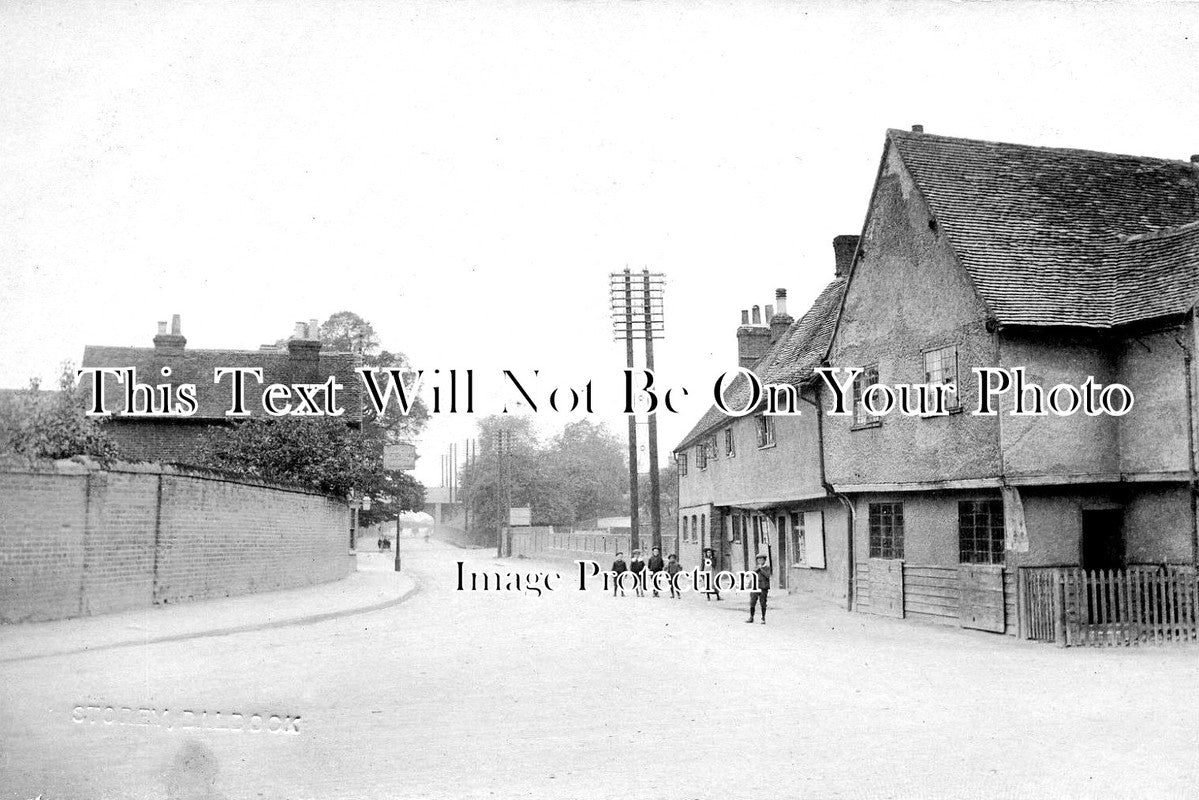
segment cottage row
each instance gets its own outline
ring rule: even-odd
[[[809,310],[793,320],[782,289],[765,314],[744,312],[737,333],[739,364],[766,382],[797,388],[802,414],[729,416],[713,407],[674,449],[679,472],[679,553],[686,563],[711,547],[721,568],[741,569],[768,552],[778,586],[844,603],[855,610],[1015,633],[1019,568],[1068,567],[1102,570],[1144,565],[1195,565],[1199,548],[1196,521],[1196,301],[1199,296],[1199,157],[1180,161],[978,141],[926,134],[918,126],[911,131],[888,130],[862,233],[834,239],[835,275]],[[970,370],[977,367],[1025,368],[1027,379],[1045,387],[1094,381],[1128,385],[1136,405],[1127,415],[1012,415],[1012,396],[1001,396],[998,415],[975,415],[979,389]],[[953,384],[949,414],[871,416],[861,404],[861,390],[874,383]],[[852,415],[829,417],[830,389],[814,371],[821,366],[859,368]],[[726,389],[727,406],[744,407],[751,387],[741,378]]]

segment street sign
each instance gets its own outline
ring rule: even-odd
[[[413,444],[402,443],[385,445],[384,450],[383,468],[388,471],[399,470],[411,470],[415,468],[416,450]]]
[[[511,527],[524,526],[531,526],[531,508],[527,507],[515,507],[510,509],[509,516],[509,524]]]

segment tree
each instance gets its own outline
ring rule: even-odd
[[[194,461],[200,465],[264,479],[296,484],[334,496],[345,497],[353,490],[374,491],[381,487],[383,480],[381,451],[369,446],[363,433],[352,429],[338,418],[322,417],[283,417],[270,419],[253,418],[238,422],[227,428],[215,428],[205,434],[194,456]]]
[[[58,391],[42,391],[36,381],[31,381],[29,389],[0,397],[0,452],[32,458],[62,459],[81,454],[106,459],[119,457],[119,449],[102,429],[103,420],[85,415],[86,400],[76,384],[74,365],[65,361],[60,374]]]
[[[479,421],[479,447],[477,460],[464,469],[461,480],[462,497],[467,498],[476,529],[494,529],[506,512],[503,484],[507,485],[512,506],[531,506],[533,524],[574,525],[593,518],[620,511],[626,470],[620,443],[604,425],[584,420],[567,425],[546,444],[539,442],[528,417],[490,416]],[[511,437],[506,459],[501,464],[499,444],[501,430]],[[501,481],[501,466],[505,476]]]

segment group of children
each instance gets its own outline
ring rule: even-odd
[[[667,572],[671,598],[682,598],[675,584],[675,575],[682,570],[676,554],[671,553],[664,564],[659,547],[654,547],[648,563],[642,560],[642,551],[633,550],[631,563],[626,564],[623,552],[617,552],[612,568],[615,577],[612,596],[625,595],[620,579],[627,570],[638,576],[644,571],[649,571],[649,582],[653,589],[653,596],[657,597],[659,593],[655,576],[662,572]],[[769,559],[765,554],[759,554],[756,558],[757,565],[754,571],[757,576],[756,588],[750,593],[749,624],[755,622],[755,610],[760,606],[762,624],[766,624],[767,599],[770,587],[771,573],[768,563]],[[635,583],[636,596],[643,597],[645,593],[644,584],[638,579]],[[719,589],[713,584],[707,593],[709,601],[714,593],[717,600],[721,600]],[[712,568],[712,558],[705,550],[704,570],[710,572]]]

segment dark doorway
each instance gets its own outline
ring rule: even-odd
[[[787,525],[788,521],[786,515],[779,515],[776,520],[777,526],[777,548],[772,568],[775,572],[778,588],[783,589],[787,588],[787,572],[786,565],[788,561],[786,544],[787,536]]]
[[[1082,567],[1087,570],[1122,569],[1125,565],[1125,553],[1123,531],[1123,511],[1118,509],[1082,510],[1082,542],[1081,553]]]

